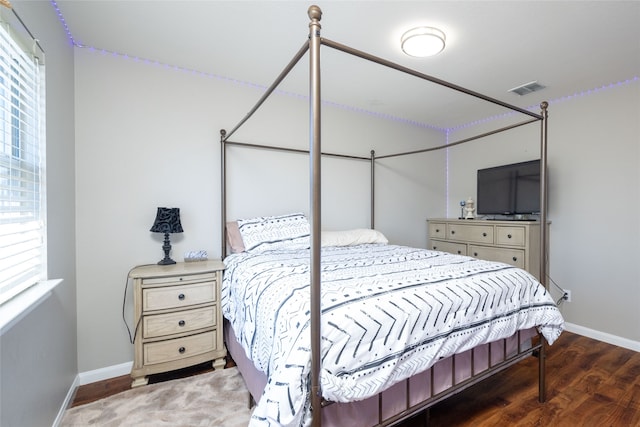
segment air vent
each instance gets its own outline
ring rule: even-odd
[[[511,89],[507,92],[512,92],[517,94],[521,96],[534,92],[544,89],[546,87],[536,82],[538,81],[533,81]]]

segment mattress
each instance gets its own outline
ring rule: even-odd
[[[562,331],[564,322],[553,300],[544,288],[529,273],[508,265],[434,251],[386,244],[366,244],[343,247],[323,247],[322,252],[321,277],[322,285],[322,364],[320,382],[324,399],[336,402],[362,401],[432,367],[438,361],[478,346],[511,336],[518,330],[536,327],[552,344]],[[222,289],[222,309],[246,355],[267,378],[266,386],[252,417],[251,425],[302,425],[310,419],[309,396],[310,346],[309,249],[280,249],[271,251],[237,253],[227,257]]]

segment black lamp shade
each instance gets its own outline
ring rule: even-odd
[[[179,208],[174,208],[158,207],[155,221],[150,230],[151,232],[166,233],[182,233],[183,231],[180,220],[180,212]]]
[[[170,233],[182,233],[183,231],[180,220],[179,208],[174,208],[158,207],[155,221],[150,230],[151,232],[164,233],[164,240],[163,249],[165,256],[158,264],[161,265],[167,265],[176,264],[176,262],[169,257],[171,246],[169,236]]]

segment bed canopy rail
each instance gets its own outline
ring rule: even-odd
[[[228,134],[224,129],[220,131],[221,149],[221,193],[222,257],[226,255],[225,235],[226,231],[226,145],[309,154],[310,158],[309,168],[310,178],[310,198],[309,202],[311,233],[310,278],[311,310],[311,403],[313,410],[313,426],[321,426],[320,409],[323,405],[319,380],[320,372],[321,349],[320,320],[321,316],[320,301],[321,282],[320,277],[321,248],[320,244],[321,222],[321,156],[330,156],[371,161],[371,227],[374,228],[374,166],[376,160],[446,149],[511,129],[540,121],[541,190],[540,235],[541,283],[548,289],[546,268],[547,252],[547,137],[548,102],[544,102],[540,105],[542,113],[536,113],[417,71],[381,58],[321,37],[320,33],[322,10],[317,6],[312,4],[307,11],[310,19],[308,39],[254,106],[236,126]],[[321,152],[321,93],[320,50],[322,44],[337,50],[462,93],[530,117],[525,121],[440,146],[405,152],[376,156],[375,151],[370,151],[370,157],[363,157]],[[230,141],[229,139],[260,107],[307,52],[309,53],[309,149],[305,150],[283,147]],[[536,347],[539,353],[539,401],[544,401],[546,392],[545,375],[545,343]]]
[[[321,44],[325,45],[341,51],[384,66],[445,87],[506,108],[535,118],[538,120],[542,120],[542,115],[534,113],[530,111],[504,102],[477,92],[431,76],[401,65],[367,53],[344,45],[322,37]]]
[[[269,97],[295,66],[309,49],[309,44],[305,42],[294,57],[278,76],[272,84],[267,89],[262,96],[254,106],[236,126],[230,131],[224,135],[223,140],[227,140],[229,138],[250,118]]]
[[[223,260],[227,254],[227,250],[225,238],[227,218],[227,199],[226,195],[227,179],[226,173],[227,153],[227,146],[233,146],[252,149],[258,149],[308,155],[311,153],[308,149],[300,149],[270,145],[241,142],[228,140],[226,130],[220,130],[221,146],[221,234],[221,256]],[[374,222],[375,176],[374,172],[375,158],[375,151],[371,150],[369,157],[327,152],[321,152],[320,156],[325,157],[364,161],[370,162],[371,171],[370,184],[370,197],[371,201],[370,212],[370,228],[374,228]]]
[[[529,124],[539,121],[537,118],[529,120],[511,125],[498,129],[474,136],[442,145],[422,149],[379,156],[375,159],[383,159],[409,155],[417,154],[449,148],[479,139],[511,129]]]

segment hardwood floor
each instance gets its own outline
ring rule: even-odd
[[[431,408],[429,427],[546,426],[616,426],[640,426],[640,353],[618,347],[570,333],[565,332],[547,353],[547,401],[539,404],[537,393],[537,360],[530,358],[483,382]],[[79,387],[72,406],[87,403],[129,389],[131,381],[129,375]],[[175,373],[150,376],[150,383],[210,371],[210,364],[187,369]],[[422,418],[403,422],[402,427],[414,427],[420,425]]]

